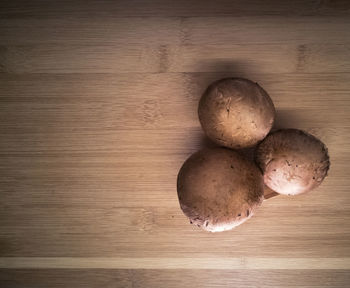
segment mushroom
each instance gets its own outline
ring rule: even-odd
[[[288,195],[295,195],[307,192],[320,185],[323,180],[327,175],[330,164],[327,148],[321,141],[312,135],[301,130],[293,129],[282,129],[269,134],[258,146],[255,152],[255,161],[261,169],[264,175],[264,181],[267,186],[278,193]]]
[[[208,231],[215,232],[229,230],[239,225],[251,217],[264,198],[263,194],[264,187],[262,174],[259,169],[254,163],[249,161],[235,151],[224,148],[206,148],[195,153],[186,160],[179,172],[177,180],[177,189],[180,205],[183,212],[189,219],[191,224],[194,224]]]
[[[212,83],[205,91],[200,100],[198,110],[199,119],[202,127],[206,135],[214,142],[222,146],[233,148],[239,148],[250,147],[256,144],[268,134],[273,124],[275,116],[275,109],[272,101],[267,92],[256,83],[247,79],[239,78],[227,78]]]

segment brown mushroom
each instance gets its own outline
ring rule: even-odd
[[[273,124],[275,116],[275,109],[271,99],[264,89],[256,83],[246,79],[240,78],[227,78],[215,82],[210,85],[204,93],[199,103],[198,113],[200,122],[205,133],[212,141],[222,146],[233,148],[237,148],[250,147],[256,144],[268,134]]]
[[[291,195],[295,195],[307,192],[320,185],[323,180],[327,175],[330,164],[327,148],[321,141],[312,135],[300,130],[294,129],[282,129],[269,134],[257,147],[255,155],[255,160],[261,169],[264,175],[264,181],[267,186],[273,190],[281,194]]]
[[[263,201],[263,178],[261,172],[254,163],[249,161],[235,151],[224,148],[214,148],[212,149],[204,149],[195,153],[186,160],[179,172],[177,182],[177,186],[178,196],[181,208],[184,213],[189,219],[191,223],[199,226],[208,231],[215,232],[227,230],[231,229],[247,220],[254,214],[255,210]]]

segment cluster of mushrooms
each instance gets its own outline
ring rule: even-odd
[[[177,180],[177,190],[181,209],[189,219],[191,223],[208,231],[215,232],[229,230],[241,224],[251,217],[266,197],[267,191],[287,195],[298,195],[309,191],[318,186],[326,176],[330,165],[329,158],[326,146],[317,138],[301,130],[295,129],[280,129],[270,133],[275,117],[275,108],[271,99],[265,90],[256,83],[242,78],[229,78],[216,81],[207,88],[200,100],[198,110],[199,119],[202,127],[208,138],[219,146],[215,148],[205,148],[191,155],[185,162],[179,172]],[[255,146],[253,162],[238,150]]]

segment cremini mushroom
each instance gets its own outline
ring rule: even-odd
[[[319,186],[327,174],[330,164],[327,148],[321,141],[309,133],[296,129],[281,129],[269,134],[258,146],[255,153],[255,161],[261,169],[264,175],[264,181],[267,186],[273,190],[281,194],[291,195],[295,195],[307,192]]]
[[[271,99],[265,90],[256,83],[247,79],[239,78],[225,78],[217,81],[211,84],[205,91],[200,100],[198,110],[199,119],[202,127],[206,135],[214,142],[222,146],[230,148],[242,148],[254,146],[267,135],[272,127],[275,116],[275,109]]]
[[[178,196],[181,208],[185,215],[189,218],[190,222],[208,231],[215,232],[227,230],[231,229],[249,219],[254,213],[256,209],[262,202],[264,198],[263,194],[264,189],[263,178],[259,168],[252,162],[248,160],[235,151],[224,148],[202,149],[188,158],[180,169],[177,180],[177,186]]]

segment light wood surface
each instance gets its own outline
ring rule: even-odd
[[[0,287],[275,287],[349,287],[350,279],[350,25],[350,1],[256,1],[181,1],[19,1],[0,1]],[[277,116],[275,127],[290,127],[303,129],[319,137],[329,148],[331,167],[329,175],[319,188],[308,194],[295,197],[278,196],[265,201],[254,217],[232,231],[214,234],[203,231],[189,224],[179,207],[176,190],[177,173],[186,157],[200,148],[212,145],[203,135],[197,117],[197,102],[209,83],[220,78],[230,76],[247,77],[257,82],[268,91],[276,106]]]

